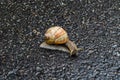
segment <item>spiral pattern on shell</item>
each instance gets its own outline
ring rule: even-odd
[[[61,27],[57,26],[53,27],[52,27],[47,30],[45,34],[45,40],[47,44],[63,44],[67,42],[69,40],[67,32]]]

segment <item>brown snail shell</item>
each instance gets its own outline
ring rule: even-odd
[[[66,31],[62,28],[57,26],[53,27],[52,27],[47,30],[45,34],[45,40],[47,44],[66,44],[64,43],[68,42],[69,38],[68,40],[68,35]]]
[[[54,26],[56,27],[52,27],[47,30],[45,34],[45,42],[43,42],[40,46],[40,47],[50,49],[57,50],[66,51],[64,52],[69,52],[71,56],[74,55],[76,55],[79,49],[80,51],[81,49],[82,48],[77,48],[76,44],[70,40],[69,39],[67,32],[61,27],[59,26]],[[64,44],[64,46],[62,45],[60,44]]]

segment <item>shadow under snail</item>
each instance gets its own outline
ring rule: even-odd
[[[77,54],[78,50],[81,50],[81,48],[77,48],[76,44],[72,41],[70,40],[67,33],[62,27],[58,26],[53,26],[55,27],[50,27],[45,33],[45,42],[43,42],[40,46],[40,47],[50,49],[57,50],[66,51],[64,52],[69,52],[70,54],[70,56],[75,55]]]

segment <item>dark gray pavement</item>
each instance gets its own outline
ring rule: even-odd
[[[0,3],[0,80],[120,80],[120,0],[1,0]],[[38,46],[44,41],[44,35],[45,31],[51,26],[56,25],[63,26],[63,27],[68,33],[71,40],[75,42],[77,46],[82,48],[85,50],[79,52],[77,57],[70,57],[68,53],[57,51],[42,49]]]

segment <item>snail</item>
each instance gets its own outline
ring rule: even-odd
[[[45,41],[42,45],[41,43],[41,47],[46,48],[55,49],[65,51],[70,53],[70,56],[78,54],[77,53],[79,49],[80,51],[80,48],[77,48],[76,44],[72,41],[70,40],[67,33],[62,27],[58,26],[53,26],[55,27],[50,27],[45,33]],[[64,45],[67,47],[62,47]]]

